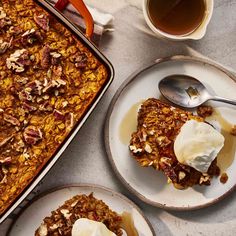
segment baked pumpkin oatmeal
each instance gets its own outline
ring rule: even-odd
[[[190,166],[182,164],[178,161],[174,151],[174,143],[178,134],[180,133],[181,128],[186,122],[191,120],[203,123],[204,122],[204,118],[178,108],[172,106],[157,99],[151,98],[143,103],[138,113],[138,120],[137,131],[132,134],[132,136],[129,147],[132,155],[138,162],[141,166],[146,167],[151,166],[157,170],[161,170],[168,177],[168,181],[172,183],[177,189],[182,189],[196,185],[210,185],[211,178],[220,174],[219,168],[217,165],[217,160],[215,157],[207,171],[208,172],[203,173]]]
[[[117,214],[117,213],[113,211],[101,200],[96,199],[92,194],[88,195],[82,194],[84,195],[77,195],[67,201],[55,211],[52,211],[51,216],[44,218],[43,222],[40,226],[35,232],[35,236],[57,236],[55,235],[72,236],[72,229],[75,222],[79,219],[83,219],[85,218],[93,221],[102,222],[107,228],[118,236],[122,235],[121,225],[122,223],[122,217]]]
[[[108,72],[104,65],[67,29],[32,0],[0,0],[0,213],[1,215],[33,179],[54,154],[73,128],[80,120],[108,78]]]

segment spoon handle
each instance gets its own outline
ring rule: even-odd
[[[233,105],[236,105],[236,100],[229,99],[216,96],[214,97],[212,97],[211,100],[218,101],[226,103]]]

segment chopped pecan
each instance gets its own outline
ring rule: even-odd
[[[10,123],[15,126],[20,126],[20,123],[18,119],[10,115],[6,114],[4,114],[4,120],[8,122],[9,123]]]
[[[32,81],[26,84],[26,86],[25,90],[26,92],[28,87],[30,90],[27,90],[30,91],[31,94],[37,95],[41,95],[42,91],[42,84],[39,80],[36,80]]]
[[[25,90],[27,91],[23,90],[19,92],[18,95],[19,99],[22,101],[27,101],[25,100],[29,101],[32,101],[33,97],[31,96],[30,91]]]
[[[52,52],[50,53],[51,57],[51,61],[52,65],[58,65],[60,61],[61,54],[56,52]]]
[[[45,101],[44,103],[39,106],[39,110],[42,111],[52,111],[53,110],[53,106],[48,102],[50,101]]]
[[[49,29],[49,18],[48,16],[44,14],[38,15],[35,14],[34,16],[34,20],[38,26],[39,25],[43,30],[48,31]]]
[[[58,65],[60,66],[53,66],[52,70],[53,74],[53,76],[57,77],[61,77],[62,73],[62,66]]]
[[[87,59],[88,59],[85,53],[84,55],[83,53],[81,54],[77,54],[77,56],[76,56],[74,61],[75,65],[77,68],[82,69],[86,67],[87,65]]]
[[[7,17],[6,13],[3,8],[4,7],[0,7],[0,19],[3,19]]]
[[[17,35],[21,34],[23,30],[22,30],[20,26],[11,26],[8,31],[8,33],[15,35]]]
[[[0,54],[1,54],[5,53],[7,49],[11,46],[12,41],[12,37],[9,42],[4,42],[1,38],[0,41]]]
[[[58,88],[62,86],[66,85],[66,81],[65,81],[61,79],[56,79],[54,80],[53,78],[53,80],[49,82],[46,80],[47,83],[43,83],[47,85],[43,88],[42,92],[45,93],[51,92],[54,88]]]
[[[12,162],[12,158],[10,157],[0,157],[0,164],[2,164],[6,165],[11,163]]]
[[[67,113],[65,117],[65,123],[68,131],[69,130],[74,126],[74,114],[72,113]]]
[[[22,108],[27,112],[31,112],[37,110],[37,108],[28,102],[26,102],[26,101],[22,103]]]
[[[47,68],[50,66],[50,47],[47,45],[45,45],[42,50],[41,53],[41,64],[42,68],[46,69]]]
[[[21,50],[16,50],[13,54],[12,53],[8,59],[7,57],[6,64],[9,70],[10,69],[15,70],[13,71],[20,73],[18,72],[22,72],[26,69],[24,67],[31,64],[30,58],[27,50],[25,49],[19,49]]]
[[[15,135],[9,135],[11,136],[7,137],[0,141],[0,148],[7,144],[14,136]]]
[[[26,77],[19,76],[17,75],[14,79],[14,81],[18,83],[23,85],[27,83],[29,79]]]
[[[59,120],[64,121],[65,117],[63,113],[55,109],[53,112],[54,115],[56,120]]]
[[[32,145],[36,144],[38,141],[42,139],[42,133],[40,129],[34,126],[29,126],[25,128],[23,135],[25,142]]]
[[[30,57],[28,51],[24,51],[19,58],[17,62],[20,64],[24,66],[28,66],[32,63],[30,59]]]
[[[163,161],[164,162],[160,162],[159,164],[161,168],[167,177],[169,177],[171,180],[172,181],[175,183],[179,182],[178,181],[178,177],[173,168],[167,163]]]
[[[3,183],[4,181],[5,174],[3,173],[2,168],[0,165],[0,183]]]
[[[6,27],[6,26],[10,26],[12,23],[9,17],[1,18],[0,16],[0,29],[2,29]],[[1,9],[0,11],[1,13]]]
[[[41,42],[43,41],[43,37],[39,31],[35,31],[35,30],[33,27],[31,30],[27,30],[23,35],[22,33],[21,42],[24,46],[31,45],[35,42]]]

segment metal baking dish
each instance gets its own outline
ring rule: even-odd
[[[87,119],[98,103],[110,85],[114,77],[114,69],[112,65],[109,60],[105,57],[93,43],[89,41],[77,27],[58,11],[46,0],[34,0],[39,6],[43,8],[56,18],[60,22],[68,29],[85,45],[96,58],[100,60],[102,64],[106,67],[108,74],[108,78],[102,88],[98,93],[96,97],[90,106],[81,119],[73,129],[66,139],[61,145],[61,146],[54,155],[31,182],[18,197],[10,206],[0,217],[0,224],[15,211],[14,213],[24,204],[24,200],[29,201],[30,198],[29,195],[35,188],[37,185],[54,165],[66,148]],[[31,194],[35,194],[34,192]]]

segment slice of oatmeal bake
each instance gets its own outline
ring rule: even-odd
[[[72,228],[75,222],[79,219],[84,218],[95,221],[101,222],[106,225],[107,228],[118,236],[122,236],[121,224],[123,219],[117,213],[113,211],[101,200],[96,199],[92,193],[88,195],[83,194],[81,195],[77,195],[72,198],[68,200],[61,206],[58,209],[51,212],[51,216],[45,217],[42,224],[40,226],[35,232],[35,236],[71,236],[72,232]]]
[[[191,167],[180,163],[177,159],[174,150],[174,142],[182,126],[189,120],[195,120],[200,122],[204,122],[204,120],[201,116],[194,115],[190,112],[185,111],[179,108],[174,107],[155,98],[150,98],[143,103],[138,113],[138,120],[137,131],[132,134],[129,147],[132,155],[139,163],[141,166],[146,167],[151,166],[157,170],[161,170],[168,178],[168,182],[172,182],[175,187],[179,189],[183,189],[195,185],[210,185],[211,177],[219,175],[220,171],[217,165],[217,159],[214,160],[206,173],[202,173]]]

